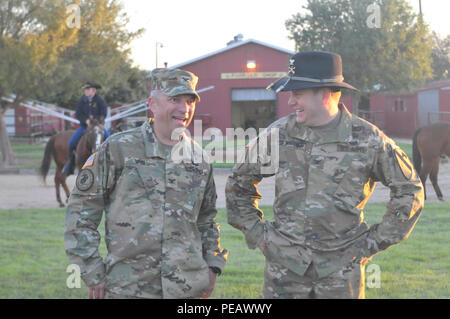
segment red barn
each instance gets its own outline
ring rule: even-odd
[[[57,117],[42,113],[42,112],[30,109],[23,106],[15,106],[13,114],[14,118],[14,124],[15,128],[11,130],[11,134],[17,136],[30,137],[48,135],[52,135],[60,131],[64,130],[64,120]]]
[[[431,83],[422,88],[417,90],[410,94],[392,94],[388,95],[382,94],[375,94],[371,96],[370,103],[370,111],[383,113],[384,123],[384,129],[388,135],[400,137],[412,137],[416,129],[431,123],[439,121],[450,122],[450,80],[444,80]]]
[[[286,75],[290,57],[296,52],[252,39],[243,41],[238,37],[233,41],[229,42],[226,47],[183,63],[172,66],[170,68],[178,68],[193,72],[199,77],[198,89],[214,86],[214,89],[200,93],[201,100],[197,105],[194,120],[201,119],[204,130],[210,127],[215,127],[220,129],[225,136],[226,128],[264,128],[277,119],[293,112],[288,105],[289,94],[285,91],[277,94],[273,91],[267,91],[266,87],[275,80]],[[345,98],[344,102],[351,111],[351,98]]]

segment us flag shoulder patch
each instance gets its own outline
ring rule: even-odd
[[[82,168],[83,169],[87,167],[90,167],[94,165],[95,155],[95,153],[91,155],[85,163]]]

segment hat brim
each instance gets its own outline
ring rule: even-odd
[[[344,88],[356,91],[360,91],[349,84],[344,82],[336,83],[337,82],[321,83],[309,82],[290,79],[289,81],[289,77],[283,77],[273,83],[272,89],[276,91],[284,84],[287,83],[280,91],[290,91],[307,89],[312,88]]]
[[[200,103],[200,97],[197,92],[191,90],[185,89],[187,90],[176,90],[176,92],[172,93],[163,93],[165,94],[172,97],[175,96],[187,94],[188,95],[192,95],[196,97],[198,103],[199,101]]]
[[[82,86],[83,89],[87,89],[92,88],[99,89],[103,88],[101,86],[97,84],[93,84],[89,85],[86,84]]]

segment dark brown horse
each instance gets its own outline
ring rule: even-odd
[[[440,157],[443,153],[450,157],[450,123],[435,123],[418,129],[414,132],[412,149],[413,153],[413,161],[414,167],[419,174],[425,191],[425,185],[428,175],[430,175],[430,179],[439,200],[443,201],[443,196],[438,184],[438,176]],[[426,198],[426,191],[425,193],[425,200]]]
[[[55,179],[56,197],[60,207],[64,207],[60,194],[60,186],[62,186],[66,195],[66,203],[70,195],[70,192],[66,182],[67,175],[62,173],[63,168],[68,159],[68,147],[69,141],[75,131],[69,130],[57,134],[51,137],[46,146],[40,169],[40,173],[44,181],[44,183],[50,167],[52,156],[55,161],[56,165]],[[100,146],[103,141],[103,137],[104,133],[102,124],[92,119],[90,124],[87,128],[84,134],[79,141],[77,147],[76,167],[80,170],[83,165],[91,154]]]

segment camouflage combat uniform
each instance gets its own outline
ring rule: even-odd
[[[423,189],[418,177],[406,155],[396,144],[373,125],[349,113],[345,106],[339,105],[341,117],[334,134],[320,135],[310,128],[297,123],[295,113],[276,121],[268,129],[268,133],[274,128],[279,128],[279,168],[271,174],[261,174],[261,166],[268,161],[260,156],[256,165],[248,162],[248,155],[258,143],[248,144],[246,163],[236,164],[226,186],[228,223],[244,232],[248,247],[254,250],[264,239],[264,254],[266,259],[263,297],[268,298],[305,298],[309,297],[340,298],[351,298],[364,297],[364,265],[370,257],[407,237],[420,216],[423,206]],[[363,209],[378,180],[391,189],[391,194],[386,213],[381,222],[368,228],[363,219]],[[258,209],[257,202],[261,197],[256,188],[261,179],[272,175],[276,177],[274,211],[274,221],[263,221],[263,212]]]
[[[172,160],[170,147],[159,142],[149,121],[137,128],[111,136],[85,165],[79,174],[66,213],[65,244],[66,252],[71,262],[81,267],[82,277],[87,286],[93,286],[105,281],[105,297],[178,298],[198,298],[209,284],[209,266],[223,269],[228,252],[219,245],[219,225],[214,221],[217,213],[215,206],[216,193],[211,164],[205,163],[176,163]],[[97,229],[105,210],[105,238],[108,254],[103,261],[98,251],[100,236]],[[200,148],[194,141],[184,135],[183,141]]]

